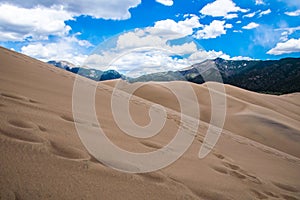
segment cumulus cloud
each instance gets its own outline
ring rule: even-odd
[[[87,41],[83,40],[79,40],[74,36],[70,36],[72,37],[67,37],[63,38],[58,41],[54,42],[38,42],[32,43],[21,48],[21,53],[23,53],[29,56],[34,57],[38,59],[43,61],[56,60],[64,60],[73,63],[77,65],[81,65],[83,62],[88,56],[81,53],[83,51],[87,48],[93,46]]]
[[[233,25],[231,24],[225,24],[225,26],[224,27],[229,29],[233,28]]]
[[[238,15],[234,13],[235,14],[229,14],[224,17],[226,19],[231,19],[238,18]]]
[[[243,9],[239,7],[231,0],[217,0],[213,2],[208,4],[201,9],[200,12],[201,14],[216,17],[224,17],[230,14],[237,12],[245,12],[249,11],[247,9]]]
[[[65,24],[65,21],[71,20],[76,16],[85,15],[89,15],[95,18],[114,19],[126,19],[130,17],[129,8],[137,6],[140,2],[140,0],[97,0],[88,2],[84,0],[72,1],[55,0],[51,1],[29,0],[25,1],[17,0],[5,0],[1,2],[0,9],[0,41],[21,41],[26,38],[37,39],[45,39],[49,35],[56,35],[61,36],[67,33],[71,28]]]
[[[225,21],[213,20],[209,25],[205,25],[203,29],[196,32],[196,38],[201,39],[205,39],[216,38],[222,35],[222,34],[226,34],[226,29],[224,28],[230,28],[230,25],[225,25]]]
[[[37,7],[30,9],[26,8],[22,8],[11,5],[1,4],[0,7],[0,41],[21,41],[26,38],[37,39],[47,39],[48,35],[55,35],[62,36],[68,33],[71,28],[64,23],[64,21],[73,19],[72,15],[64,10],[60,7],[50,7],[52,8]]]
[[[279,55],[291,53],[300,52],[300,38],[298,39],[291,39],[285,42],[279,43],[277,43],[275,47],[268,51],[267,54],[274,55]]]
[[[125,74],[132,76],[136,76],[148,73],[169,70],[174,70],[189,66],[189,61],[184,57],[198,51],[198,46],[192,40],[185,41],[185,36],[182,38],[176,38],[176,42],[172,44],[173,38],[172,34],[170,38],[161,30],[155,31],[155,27],[149,27],[144,29],[136,29],[133,31],[121,34],[111,41],[115,41],[110,49],[99,48],[97,52],[86,60],[85,65],[102,70],[115,69]],[[153,32],[157,34],[152,35]],[[104,44],[100,46],[107,46]],[[133,71],[135,75],[132,74]]]
[[[165,44],[165,41],[161,38],[159,36],[145,35],[144,34],[146,33],[143,33],[143,35],[144,36],[138,35],[142,33],[132,32],[127,32],[129,33],[125,33],[119,36],[117,42],[117,49],[119,50],[136,48],[143,47],[150,47],[157,46],[157,47],[161,46]]]
[[[200,62],[205,60],[210,59],[222,58],[226,60],[255,60],[249,57],[239,56],[232,57],[225,53],[221,51],[210,50],[210,51],[201,50],[192,54],[188,59],[191,63],[195,63]]]
[[[239,56],[235,57],[231,57],[225,53],[221,51],[217,51],[211,50],[210,51],[200,50],[196,51],[187,58],[182,58],[172,57],[166,52],[159,50],[155,49],[147,50],[147,54],[141,50],[137,49],[135,51],[131,51],[127,54],[123,54],[120,56],[114,52],[106,52],[103,54],[94,54],[90,56],[86,59],[85,65],[94,68],[102,70],[113,69],[118,71],[128,76],[133,77],[137,77],[146,74],[165,71],[172,71],[179,70],[200,62],[204,61],[208,59],[212,59],[221,58],[229,60],[253,60],[252,58]],[[101,63],[109,61],[109,65],[103,66]]]
[[[130,18],[130,14],[128,10],[131,8],[136,6],[141,3],[141,0],[92,0],[94,1],[88,0],[78,0],[74,1],[56,0],[47,1],[35,0],[25,0],[27,1],[19,0],[2,0],[2,3],[6,3],[18,6],[23,8],[32,9],[38,6],[43,7],[51,7],[55,6],[56,7],[60,6],[66,11],[73,14],[73,16],[86,15],[91,16],[95,18],[114,19],[126,19]]]
[[[204,26],[199,22],[199,17],[193,14],[191,18],[186,18],[185,20],[176,22],[174,20],[170,19],[163,20],[155,22],[154,29],[155,27],[155,31],[163,30],[165,32],[171,31],[171,32],[179,34],[182,36],[187,36],[193,34],[194,29],[197,28]]]
[[[251,60],[256,60],[250,57],[244,56],[236,56],[229,59],[230,60],[237,60],[235,61],[240,60],[246,60],[250,61]]]
[[[176,70],[184,68],[192,64],[185,58],[175,58],[170,56],[168,52],[157,49],[153,49],[147,49],[146,53],[141,49],[136,49],[125,54],[120,54],[116,52],[105,52],[101,54],[94,54],[88,57],[85,62],[85,65],[94,68],[102,70],[113,69],[118,71],[128,76],[133,77],[137,77],[145,74],[158,72],[172,70]],[[109,63],[106,65],[102,64]]]
[[[263,11],[259,13],[259,17],[262,17],[263,15],[267,15],[271,13],[271,10],[269,9],[264,11]]]
[[[256,0],[255,4],[258,5],[264,5],[265,4],[263,0]]]
[[[243,18],[247,17],[245,18],[251,18],[255,16],[256,14],[256,12],[252,12],[254,13],[250,13],[248,14],[243,16]]]
[[[300,31],[300,26],[296,27],[290,27],[284,28],[274,29],[277,31],[285,31],[290,35],[297,31]]]
[[[251,30],[249,29],[254,29],[260,26],[259,25],[259,24],[252,22],[247,25],[242,27],[244,29]]]
[[[289,36],[295,32],[298,31],[300,31],[300,26],[296,27],[291,27],[283,28],[275,29],[275,31],[277,31],[281,32],[280,42],[281,41],[287,41]]]
[[[2,0],[0,6],[0,41],[22,41],[26,39],[35,40],[45,40],[49,35],[62,36],[68,34],[72,27],[66,25],[65,21],[74,19],[74,17],[82,15],[88,15],[94,18],[114,19],[117,20],[130,18],[129,8],[136,7],[142,0],[99,0],[89,1],[83,0],[71,1],[55,0],[51,1],[29,0],[24,1],[18,0]]]
[[[296,16],[300,16],[300,9],[295,11],[289,12],[285,12],[286,15],[296,17]]]
[[[160,3],[166,6],[172,6],[173,4],[173,0],[156,0],[156,2]]]
[[[185,41],[186,37],[180,38],[176,38],[176,42],[172,39],[166,37],[166,35],[153,34],[155,27],[149,27],[144,29],[136,29],[130,32],[125,33],[112,40],[115,41],[115,46],[109,49],[101,48],[92,55],[87,58],[84,65],[102,70],[114,69],[128,76],[135,77],[140,76],[144,74],[164,71],[181,69],[189,66],[195,63],[208,59],[213,59],[219,57],[226,59],[244,59],[244,57],[232,57],[220,51],[206,51],[198,46],[197,46],[195,42],[190,40]],[[222,21],[222,27],[231,27],[233,26]]]

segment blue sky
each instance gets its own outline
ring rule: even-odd
[[[300,1],[289,0],[184,0],[80,0],[71,2],[59,0],[48,1],[30,0],[25,1],[17,0],[0,0],[0,45],[28,55],[44,61],[51,60],[65,60],[80,65],[84,63],[100,68],[114,61],[113,67],[122,71],[130,71],[133,64],[140,66],[143,64],[135,60],[145,61],[143,71],[148,72],[153,71],[151,62],[159,61],[160,70],[176,69],[205,59],[219,57],[236,60],[241,59],[279,59],[285,57],[300,57]],[[159,49],[164,49],[175,53],[162,53]],[[149,53],[144,52],[151,47]],[[122,69],[117,68],[122,65]]]

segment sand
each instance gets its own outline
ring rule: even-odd
[[[200,124],[198,130],[190,130],[195,136],[194,142],[181,158],[174,163],[160,170],[149,173],[133,174],[117,171],[97,161],[85,148],[76,132],[72,109],[72,94],[75,75],[18,53],[0,47],[0,195],[0,199],[195,199],[300,199],[300,102],[300,93],[276,96],[254,93],[225,84],[227,105],[226,119],[224,129],[217,144],[208,156],[203,159],[198,159],[198,153],[204,139],[211,113],[211,104],[207,87],[209,83],[198,85],[185,82],[174,82],[157,84],[151,82],[139,88],[130,102],[130,112],[134,121],[140,125],[147,125],[150,119],[148,112],[150,106],[157,103],[167,108],[167,120],[165,126],[156,136],[146,139],[141,139],[127,136],[119,128],[112,117],[111,102],[113,87],[118,81],[109,81],[98,84],[95,106],[98,120],[107,137],[121,148],[134,152],[150,152],[161,148],[173,138],[179,126],[180,114],[179,104],[175,96],[163,86],[170,84],[183,89],[188,85],[192,86],[197,96],[197,100],[183,99],[193,108],[198,104],[201,109]],[[97,127],[97,124],[90,124],[87,119],[76,121],[84,126]],[[127,91],[136,85],[124,84],[123,90]],[[94,81],[85,80],[92,85]],[[110,154],[104,150],[103,154]]]

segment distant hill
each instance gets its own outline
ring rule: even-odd
[[[300,92],[300,58],[287,58],[279,60],[262,61],[258,60],[249,61],[245,60],[240,61],[226,60],[219,58],[212,60],[208,60],[177,71],[171,71],[148,74],[135,78],[127,77],[114,70],[103,71],[93,69],[74,67],[74,65],[64,61],[57,62],[55,61],[49,61],[48,63],[72,72],[97,81],[116,79],[120,78],[132,82],[163,81],[188,81],[200,84],[205,82],[206,81],[213,81],[218,80],[217,74],[210,66],[215,66],[218,70],[222,78],[223,83],[232,85],[249,90],[262,93],[281,94]],[[205,81],[201,75],[201,74],[205,73]]]
[[[80,75],[85,77],[96,81],[100,81],[116,79],[123,78],[121,79],[125,79],[127,78],[114,70],[101,71],[101,70],[87,68],[79,67],[75,67],[75,65],[66,61],[48,61],[47,63],[51,64],[55,66]]]
[[[150,74],[139,77],[134,79],[130,79],[130,82],[157,81],[184,80],[200,84],[205,82],[204,81],[200,73],[205,73],[206,81],[212,81],[219,80],[216,78],[216,74],[209,66],[213,65],[218,69],[222,77],[223,83],[232,85],[249,90],[262,93],[281,94],[300,92],[300,58],[287,58],[279,60],[263,61],[258,60],[250,61],[240,61],[226,60],[219,58],[212,60],[207,60],[201,63],[195,64],[187,68],[173,72],[173,71]]]
[[[75,67],[75,65],[69,62],[65,61],[58,61],[53,60],[49,61],[46,63],[51,64],[59,68],[61,68],[67,70],[68,70]]]

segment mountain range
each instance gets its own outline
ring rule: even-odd
[[[266,61],[258,60],[243,60],[239,61],[229,60],[225,60],[221,58],[215,58],[217,59],[207,60],[177,71],[170,71],[147,74],[136,78],[128,77],[114,70],[101,71],[96,69],[92,69],[80,67],[76,67],[72,64],[65,61],[49,61],[48,63],[55,66],[97,81],[111,80],[120,78],[129,82],[166,81],[187,81],[200,84],[209,81],[214,81],[221,82],[249,90],[262,93],[280,94],[284,94],[296,92],[300,92],[300,58],[286,58],[279,60],[270,60]],[[204,81],[203,75],[205,75],[205,79]]]

